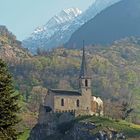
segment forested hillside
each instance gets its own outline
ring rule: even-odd
[[[140,74],[139,76],[140,70],[140,51],[139,40],[136,40],[133,38],[129,39],[125,39],[119,42],[113,43],[115,44],[107,48],[99,46],[91,46],[87,47],[86,52],[89,69],[89,71],[92,77],[92,86],[93,94],[99,96],[103,97],[108,103],[113,102],[118,103],[124,100],[136,108],[135,112],[138,111],[140,95]],[[35,93],[38,94],[42,94],[42,90],[46,90],[43,88],[55,88],[74,89],[78,89],[78,79],[81,60],[81,56],[82,52],[79,50],[70,50],[62,48],[58,48],[50,52],[42,53],[39,55],[33,57],[29,60],[24,61],[16,66],[11,68],[12,73],[14,74],[17,85],[18,90],[20,90],[24,97],[26,102],[30,102],[32,98],[32,102],[38,102],[34,100],[39,98],[34,97]]]
[[[3,60],[8,60],[14,62],[14,61],[17,62],[23,59],[28,58],[31,56],[26,50],[21,47],[21,42],[17,40],[15,35],[14,35],[9,31],[8,30],[5,26],[0,26],[0,58],[5,59]]]
[[[22,96],[21,100],[22,110],[22,116],[24,116],[24,120],[28,126],[32,126],[31,122],[35,122],[37,115],[39,105],[43,96],[47,93],[47,89],[50,88],[78,89],[78,79],[80,67],[81,60],[82,50],[79,50],[60,48],[55,49],[50,52],[44,52],[38,51],[38,55],[32,56],[25,50],[21,49],[20,45],[17,44],[17,41],[14,45],[10,43],[16,40],[13,38],[9,38],[9,35],[5,35],[0,34],[0,51],[1,57],[9,64],[9,68],[14,77],[16,89],[19,91]],[[112,110],[114,110],[111,115],[106,109],[107,115],[117,118],[115,111],[118,111],[116,108],[120,103],[124,101],[128,103],[130,107],[135,108],[132,117],[132,121],[138,122],[139,111],[140,105],[140,65],[140,39],[132,38],[128,38],[115,42],[112,46],[108,47],[98,46],[86,46],[86,55],[88,63],[89,71],[92,77],[92,89],[94,95],[102,97],[107,105],[112,104]],[[8,50],[9,55],[4,55],[3,50]],[[11,50],[15,54],[11,56]],[[14,61],[19,60],[20,61]]]

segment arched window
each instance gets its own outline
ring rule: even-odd
[[[64,106],[64,99],[61,99],[61,106]]]
[[[78,108],[80,105],[80,103],[79,98],[76,103],[77,105]]]
[[[85,82],[85,86],[88,87],[88,80],[86,78]]]

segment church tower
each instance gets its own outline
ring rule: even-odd
[[[87,64],[85,55],[85,51],[84,42],[83,45],[83,51],[82,60],[80,72],[79,79],[79,87],[81,91],[83,90],[87,90],[85,91],[90,90],[91,90],[91,78],[88,73],[87,66]]]
[[[83,45],[83,51],[82,60],[80,72],[79,79],[79,90],[81,94],[82,98],[81,97],[82,106],[81,104],[81,109],[88,114],[90,114],[91,108],[91,101],[92,97],[91,86],[91,79],[89,75],[88,74],[86,59],[85,54],[84,42]]]

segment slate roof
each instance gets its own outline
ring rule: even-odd
[[[57,95],[61,95],[74,96],[81,96],[81,93],[78,91],[71,91],[67,90],[55,89],[50,89],[48,90],[56,94]]]

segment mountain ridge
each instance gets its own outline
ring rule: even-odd
[[[107,7],[112,5],[121,0],[103,0],[105,1],[99,0],[95,0],[92,5],[85,11],[76,16],[72,22],[68,23],[68,25],[63,24],[61,27],[61,30],[59,27],[58,31],[54,31],[57,30],[57,27],[54,27],[52,31],[51,29],[52,32],[48,38],[46,37],[45,28],[39,29],[40,30],[40,34],[39,38],[34,34],[30,35],[32,36],[25,40],[23,40],[23,46],[27,48],[29,48],[30,51],[34,52],[38,49],[36,48],[42,48],[47,50],[48,49],[54,48],[62,45],[66,43],[70,38],[73,32],[75,31],[81,26],[96,15],[97,14]]]
[[[46,24],[41,27],[36,28],[34,32],[30,35],[32,36],[26,39],[28,40],[23,40],[23,47],[28,48],[33,54],[39,47],[41,48],[45,46],[47,46],[47,49],[51,48],[47,45],[49,41],[52,37],[53,36],[56,34],[58,34],[60,30],[64,30],[67,29],[73,20],[83,12],[77,8],[68,8],[70,9],[65,9],[63,10],[59,13],[50,19]]]
[[[80,28],[74,33],[73,34],[67,44],[70,47],[74,46],[79,47],[81,47],[81,40],[85,40],[86,45],[98,44],[99,45],[107,45],[112,44],[115,40],[119,40],[122,38],[129,37],[133,36],[138,37],[140,36],[139,23],[140,25],[140,17],[138,13],[140,12],[140,5],[139,0],[123,0],[111,6],[104,10],[100,13],[94,18],[89,21]],[[78,41],[79,38],[81,38],[82,39]]]

